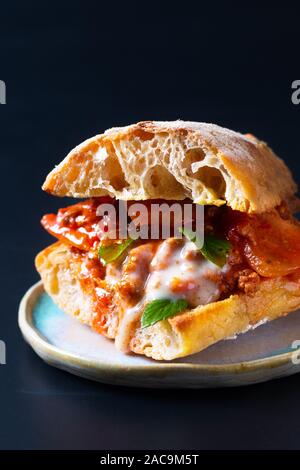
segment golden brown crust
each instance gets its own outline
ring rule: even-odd
[[[135,333],[130,345],[133,352],[151,357],[159,360],[164,359],[168,360],[189,355],[198,352],[219,341],[246,331],[262,323],[284,316],[300,307],[300,279],[292,281],[285,278],[276,278],[262,281],[254,296],[248,296],[244,294],[231,296],[227,299],[196,308],[159,323],[144,330],[138,329]]]
[[[288,169],[282,160],[277,157],[267,145],[249,134],[245,135],[210,124],[179,121],[169,122],[159,122],[147,121],[126,127],[111,129],[84,142],[73,150],[69,154],[48,176],[43,186],[44,190],[59,196],[87,197],[109,195],[125,200],[129,199],[142,200],[154,198],[181,199],[188,197],[197,203],[219,205],[226,203],[234,209],[246,212],[262,212],[270,209],[293,196],[297,188]]]
[[[271,320],[283,316],[300,307],[300,279],[275,278],[262,281],[255,294],[250,296],[245,294],[233,295],[227,299],[209,304],[177,315],[171,319],[159,322],[150,327],[142,329],[138,326],[133,332],[130,347],[131,351],[159,360],[169,360],[195,353],[200,351],[222,339],[236,335],[262,322]],[[41,252],[36,259],[36,266],[42,278],[46,291],[65,312],[71,314],[84,323],[91,325],[93,317],[93,300],[89,291],[85,290],[78,280],[79,272],[81,268],[81,261],[72,255],[71,247],[61,242],[57,242]],[[117,334],[118,316],[111,316],[107,336],[114,338]]]
[[[52,297],[55,302],[62,310],[71,315],[83,323],[94,327],[98,325],[94,322],[99,318],[101,321],[101,333],[110,338],[114,338],[116,333],[118,319],[114,312],[108,312],[101,311],[101,306],[95,305],[94,291],[96,286],[91,286],[86,282],[82,282],[81,274],[83,265],[83,258],[74,254],[71,248],[68,244],[59,241],[51,245],[39,253],[36,257],[35,261],[36,267],[42,279],[46,292]]]

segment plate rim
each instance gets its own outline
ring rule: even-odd
[[[272,368],[272,369],[289,364],[293,369],[300,369],[300,365],[293,363],[291,359],[294,351],[291,351],[276,355],[253,360],[222,364],[203,364],[178,362],[165,362],[157,361],[146,365],[140,364],[133,365],[125,364],[110,364],[97,359],[88,359],[83,356],[70,352],[64,350],[51,344],[46,338],[41,335],[32,323],[32,310],[29,305],[45,291],[42,281],[38,281],[28,289],[20,301],[18,313],[18,324],[24,338],[32,347],[37,353],[37,350],[61,363],[66,363],[71,366],[83,366],[89,369],[100,371],[105,370],[109,367],[111,372],[135,372],[148,374],[150,372],[167,371],[185,372],[190,371],[205,372],[209,375],[217,375],[221,373],[232,374],[236,374],[257,371],[261,371],[265,369]]]

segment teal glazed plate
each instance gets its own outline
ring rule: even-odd
[[[143,356],[122,354],[115,349],[114,342],[99,335],[86,326],[61,311],[44,291],[42,283],[40,282],[31,287],[22,299],[19,309],[19,325],[25,339],[42,359],[49,364],[79,376],[104,383],[137,387],[170,388],[202,388],[247,385],[293,374],[300,371],[300,353],[297,349],[300,345],[300,310],[285,317],[263,325],[256,329],[240,335],[235,339],[229,339],[218,343],[195,355],[172,361],[154,361]]]

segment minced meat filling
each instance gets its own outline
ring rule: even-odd
[[[144,298],[149,301],[160,298],[186,299],[191,308],[226,298],[233,293],[243,292],[248,295],[254,294],[259,284],[265,278],[292,275],[297,275],[300,271],[300,225],[292,216],[285,204],[267,213],[256,215],[250,215],[233,210],[226,206],[221,207],[205,206],[205,235],[212,234],[229,242],[230,248],[225,265],[220,267],[205,259],[194,244],[188,240],[171,237],[164,240],[138,240],[132,243],[120,258],[104,267],[98,257],[98,247],[102,240],[97,231],[97,225],[101,218],[97,216],[96,210],[100,204],[110,202],[116,205],[116,200],[106,197],[90,199],[60,210],[57,215],[50,214],[43,217],[42,224],[51,234],[72,246],[74,250],[94,261],[84,264],[91,267],[90,277],[98,277],[104,281],[121,309],[131,308]],[[175,201],[163,201],[170,204]],[[145,201],[148,206],[152,201]],[[102,235],[105,240],[104,231]]]

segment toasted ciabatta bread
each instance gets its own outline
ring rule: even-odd
[[[233,209],[245,212],[262,212],[270,209],[293,196],[297,188],[288,169],[282,160],[277,157],[268,146],[251,135],[245,135],[211,124],[178,121],[172,122],[156,122],[148,121],[122,128],[114,128],[87,140],[70,152],[68,156],[49,174],[43,186],[45,191],[58,196],[87,197],[110,195],[122,200],[141,200],[158,198],[167,199],[179,199],[190,198],[196,203],[218,205],[226,203]]]
[[[97,325],[97,308],[102,307],[95,304],[95,296],[96,288],[103,288],[103,283],[96,278],[86,280],[81,274],[85,257],[74,253],[70,245],[61,242],[57,242],[45,249],[37,255],[35,261],[36,267],[42,278],[45,289],[55,302],[62,310],[71,315],[83,323],[90,326]],[[101,334],[111,338],[115,337],[118,324],[118,316],[112,312],[106,313],[101,312]]]
[[[300,303],[300,280],[276,278],[263,280],[254,296],[249,296],[245,294],[233,295],[224,300],[211,303],[180,314],[144,329],[138,326],[133,332],[130,344],[130,350],[136,353],[145,355],[158,360],[169,360],[195,353],[202,350],[218,341],[246,331],[255,325],[283,316],[299,307]],[[81,260],[72,254],[71,247],[61,242],[57,242],[39,253],[36,258],[36,266],[41,276],[46,291],[65,312],[74,316],[82,322],[90,326],[92,325],[95,313],[91,291],[78,281],[78,273],[81,269]],[[111,338],[116,338],[118,334],[118,315],[116,313],[106,318],[106,332],[101,332]]]
[[[125,200],[143,200],[157,198],[179,200],[189,198],[196,203],[219,206],[226,204],[235,210],[255,214],[271,210],[283,201],[292,201],[297,188],[287,167],[272,151],[268,146],[251,135],[244,135],[210,124],[177,121],[173,122],[149,122],[113,129],[86,141],[74,149],[47,177],[42,189],[57,196],[92,197],[107,195]],[[300,306],[300,279],[292,276],[262,278],[254,294],[236,293],[227,298],[188,310],[143,329],[139,321],[132,325],[128,350],[160,360],[169,360],[197,352],[222,339],[238,334],[258,324],[287,314]],[[44,283],[45,289],[62,309],[88,325],[92,325],[95,314],[93,290],[78,279],[82,261],[67,243],[59,242],[41,252],[36,259],[36,265]],[[118,341],[120,320],[118,312],[114,311],[105,316],[103,334]]]

